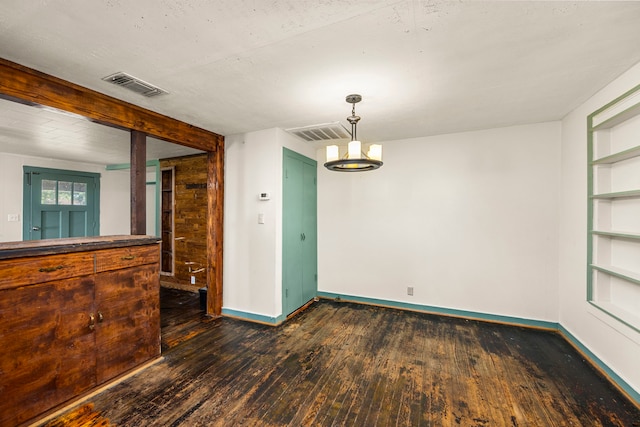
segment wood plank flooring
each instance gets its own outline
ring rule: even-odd
[[[200,308],[199,294],[187,291],[171,288],[162,287],[160,296],[161,306],[161,325],[162,337],[161,344],[163,353],[169,349],[181,343],[194,337],[209,328],[208,324],[216,320],[211,317],[207,317]]]
[[[46,426],[455,426],[640,426],[640,410],[626,399],[559,336],[551,332],[330,301],[319,301],[280,327],[271,327],[225,318],[210,321],[198,314],[186,322],[191,328],[163,316],[164,360],[96,396],[78,408],[50,422]],[[163,307],[170,311],[171,304],[163,302]]]

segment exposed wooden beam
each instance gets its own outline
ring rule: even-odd
[[[106,95],[0,58],[0,97],[24,103],[42,105],[58,109],[80,115],[102,124],[110,125],[124,129],[136,130],[157,138],[204,151],[214,151],[220,142],[224,141],[224,137],[217,134]]]
[[[223,212],[224,190],[224,144],[220,143],[215,150],[208,153],[207,166],[208,209],[207,224],[207,314],[215,316],[221,315],[222,301],[223,265]]]
[[[146,234],[146,135],[139,131],[131,130],[131,157],[130,180],[130,197],[131,201],[130,205],[131,213],[131,235],[141,235]]]

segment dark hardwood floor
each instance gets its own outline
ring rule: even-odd
[[[640,410],[622,395],[595,370],[560,336],[551,332],[330,301],[319,301],[278,328],[224,318],[211,321],[199,312],[198,295],[163,291],[163,360],[100,394],[46,425],[49,426],[436,426],[640,426]]]
[[[201,308],[199,294],[182,290],[162,287],[160,292],[161,310],[161,333],[162,337],[161,344],[163,353],[181,343],[192,338],[209,328],[208,324],[216,320],[206,316]]]

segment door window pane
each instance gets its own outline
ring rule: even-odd
[[[58,181],[58,205],[72,205],[72,182]]]
[[[56,205],[56,193],[57,181],[53,180],[41,180],[41,204],[46,205]]]
[[[78,205],[87,206],[87,184],[83,183],[73,182],[73,205]]]

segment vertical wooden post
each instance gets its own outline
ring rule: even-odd
[[[216,150],[208,152],[207,167],[207,251],[207,315],[221,316],[223,280],[223,216],[224,194],[224,140],[219,138],[216,142]]]
[[[142,235],[146,234],[146,134],[132,129],[131,134],[131,161],[130,178],[131,200],[131,235]]]

